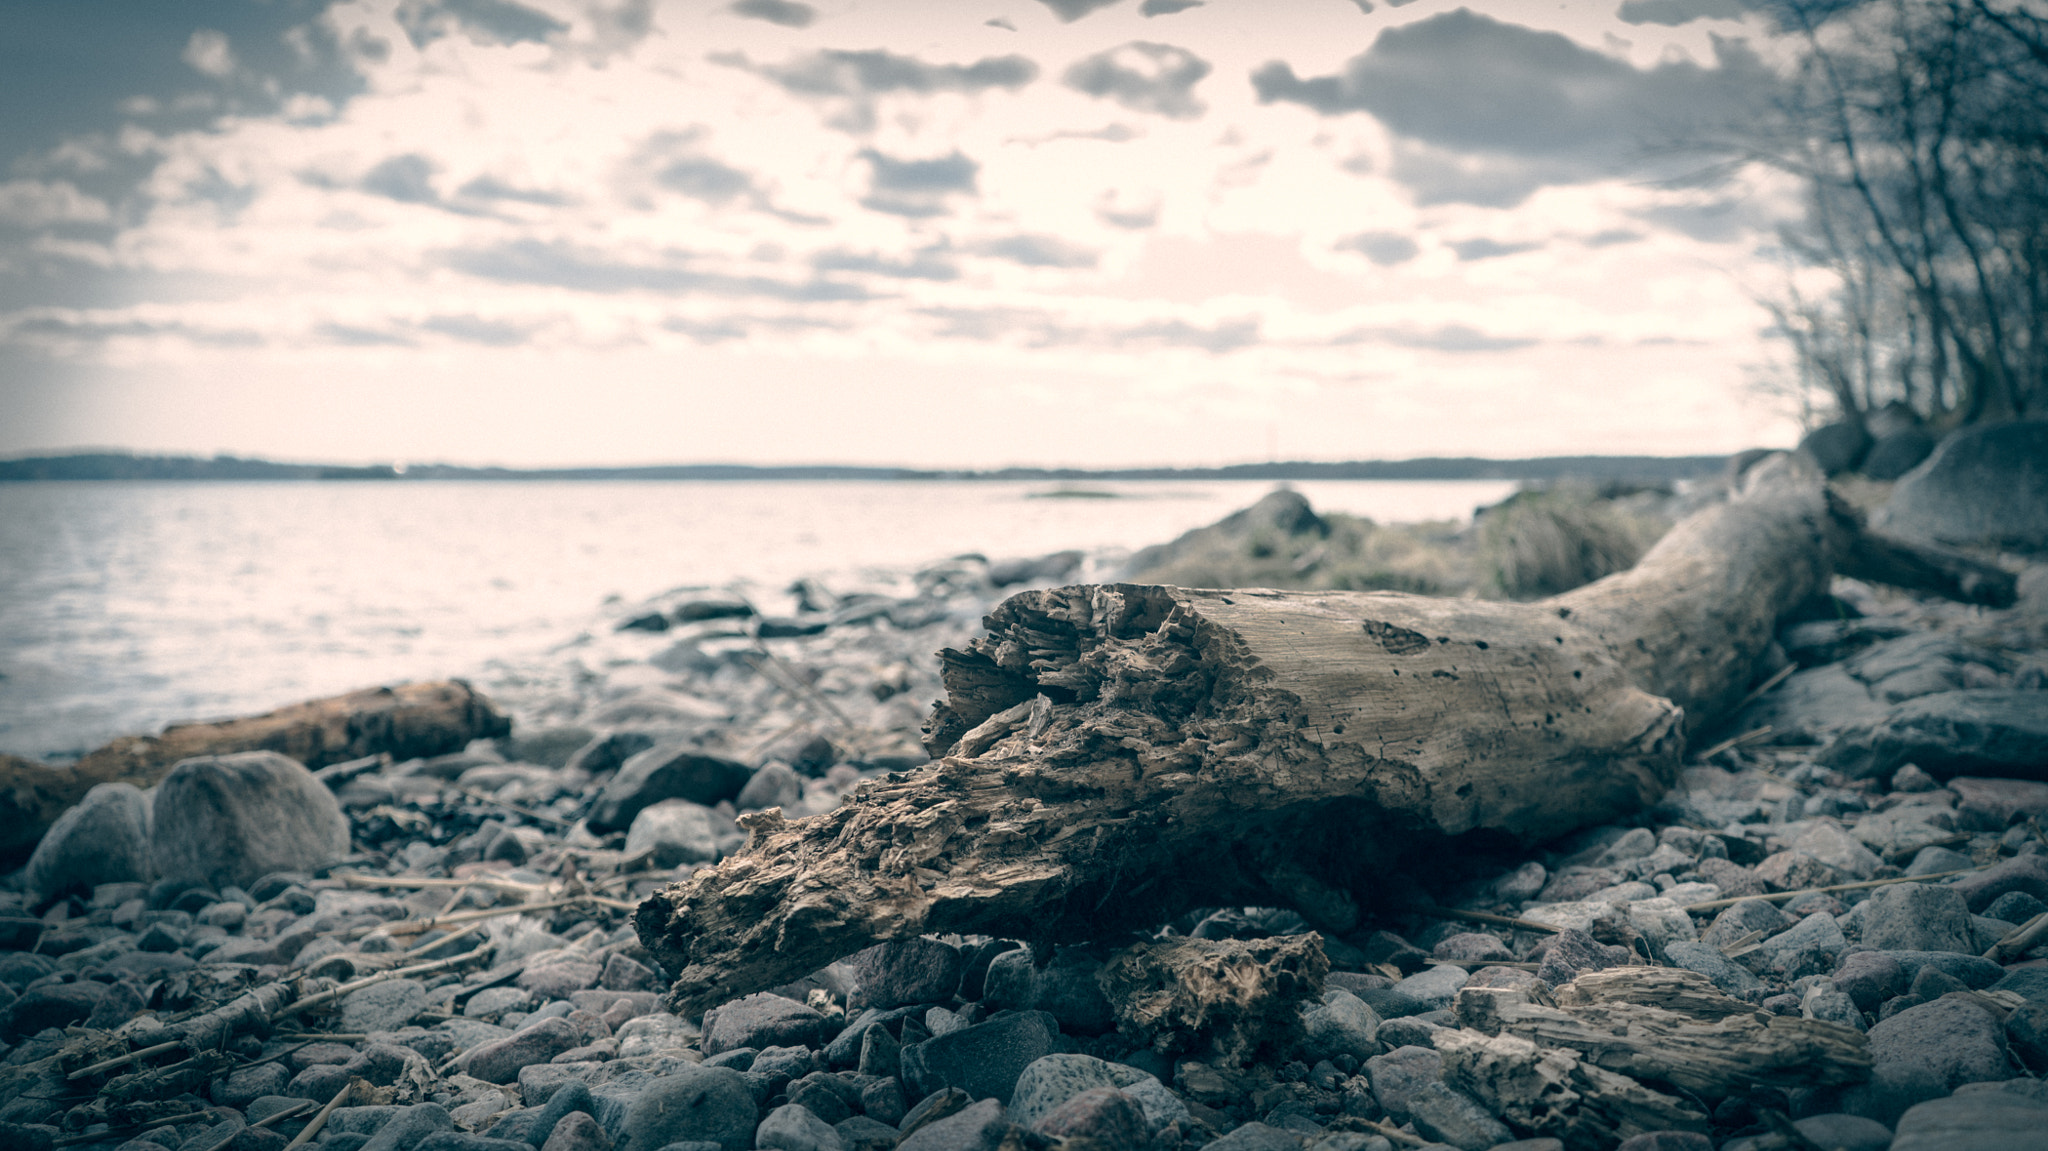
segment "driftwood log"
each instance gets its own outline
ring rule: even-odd
[[[399,759],[430,756],[461,750],[470,740],[507,734],[511,721],[463,680],[452,680],[374,688],[294,705],[258,716],[217,722],[171,725],[159,736],[124,736],[92,752],[69,767],[52,767],[19,757],[0,755],[0,859],[28,853],[56,819],[99,783],[124,782],[151,788],[179,761],[197,756],[257,750],[274,750],[314,768],[385,752]]]
[[[640,939],[678,975],[670,1001],[690,1012],[793,979],[875,942],[933,932],[983,933],[1044,943],[1113,937],[1201,905],[1292,905],[1323,931],[1345,932],[1419,844],[1442,850],[1447,836],[1536,841],[1631,813],[1675,782],[1687,735],[1726,715],[1753,685],[1779,618],[1868,554],[1916,556],[1929,581],[1994,602],[2012,598],[2012,578],[1995,568],[1892,540],[1875,545],[1805,456],[1778,455],[1753,466],[1732,498],[1681,521],[1636,567],[1545,602],[1503,603],[1386,593],[1200,590],[1138,585],[1079,586],[1023,593],[998,606],[968,650],[942,652],[947,695],[927,724],[934,765],[861,786],[842,808],[794,822],[772,809],[741,818],[753,836],[741,854],[651,896],[635,913]]]

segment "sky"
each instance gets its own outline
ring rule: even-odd
[[[1670,146],[1738,126],[1768,100],[1786,48],[1741,0],[1102,0],[3,0],[10,32],[0,43],[0,456],[99,448],[343,462],[444,462],[533,466],[671,462],[860,463],[927,467],[1201,465],[1284,459],[1714,453],[1793,442],[1797,413],[1759,389],[1777,359],[1757,297],[1783,278],[1773,228],[1799,210],[1795,190],[1755,172],[1703,183],[1701,157]]]

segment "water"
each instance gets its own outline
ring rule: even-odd
[[[169,722],[242,715],[385,682],[469,675],[520,663],[609,620],[626,604],[680,585],[716,586],[743,580],[774,589],[810,573],[906,568],[969,551],[1000,557],[1144,547],[1219,518],[1270,491],[1269,482],[1125,482],[1085,485],[1121,498],[1040,498],[1060,487],[1043,482],[750,482],[48,483],[0,485],[0,751],[62,760],[123,734],[153,733]],[[1462,518],[1513,491],[1511,481],[1331,481],[1294,484],[1318,509],[1359,513],[1383,522]]]

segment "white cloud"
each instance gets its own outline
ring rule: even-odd
[[[68,181],[15,180],[0,184],[0,221],[20,228],[39,228],[54,224],[106,222],[111,216],[109,207],[105,202],[85,194]]]
[[[219,31],[202,28],[192,33],[182,54],[184,62],[204,75],[218,79],[231,75],[235,70],[236,62],[227,36]]]

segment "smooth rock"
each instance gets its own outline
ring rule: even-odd
[[[427,1006],[427,993],[423,982],[413,979],[397,979],[367,986],[350,993],[341,1000],[339,1026],[343,1031],[364,1033],[396,1030],[404,1025]]]
[[[2005,1037],[1998,1021],[1984,1008],[1962,997],[1946,997],[1902,1011],[1873,1026],[1868,1033],[1872,1068],[1870,1080],[1842,1093],[1842,1110],[1891,1124],[1913,1105],[1947,1095],[1964,1083],[2008,1079],[2015,1074],[2008,1061]]]
[[[2030,780],[1959,776],[1948,781],[1947,788],[1957,796],[1956,812],[1961,821],[1967,828],[1997,832],[2004,830],[2016,820],[2027,818],[2048,818],[2048,783]]]
[[[1027,950],[1004,952],[993,959],[984,979],[984,1000],[992,1006],[1017,1010],[1040,1010],[1053,1015],[1063,1030],[1073,1034],[1100,1034],[1111,1028],[1115,1018],[1095,976],[1102,966],[1099,957],[1081,948],[1060,948],[1047,968],[1037,970]]]
[[[1697,972],[1705,976],[1723,991],[1731,995],[1739,996],[1762,985],[1761,981],[1752,973],[1726,957],[1718,947],[1696,941],[1680,941],[1665,945],[1665,958],[1672,965]]]
[[[1223,1136],[1206,1144],[1205,1151],[1302,1151],[1303,1141],[1298,1134],[1255,1121],[1235,1128]]]
[[[540,1146],[542,1151],[613,1151],[613,1140],[593,1116],[580,1111],[570,1113],[557,1122]]]
[[[65,892],[85,891],[100,884],[133,881],[149,881],[155,877],[149,828],[150,804],[144,793],[131,784],[121,782],[96,784],[77,804],[60,815],[38,843],[21,878],[38,903]]]
[[[1006,1105],[1024,1070],[1037,1060],[1055,1052],[1063,1042],[1055,1019],[1045,1012],[1025,1011],[999,1016],[993,1020],[902,1048],[903,1074],[913,1096],[922,1097],[948,1087],[958,1087],[977,1099],[994,1099]]]
[[[1091,1145],[1106,1148],[1143,1148],[1149,1141],[1150,1132],[1144,1112],[1134,1100],[1114,1088],[1105,1086],[1088,1089],[1075,1095],[1051,1112],[1039,1118],[1032,1126],[1042,1134],[1059,1138],[1092,1141]]]
[[[1854,778],[1884,777],[1910,762],[1938,776],[1970,775],[2048,781],[2048,713],[2040,692],[1987,688],[1926,694],[1897,705],[1878,721],[1857,723],[1843,728],[1821,751],[1816,761]]]
[[[2044,1130],[2048,1130],[2048,1107],[2017,1096],[1972,1094],[1921,1102],[1907,1110],[1898,1121],[1889,1151],[2038,1151],[2044,1146]]]
[[[756,1132],[754,1145],[757,1151],[844,1151],[844,1145],[835,1129],[804,1106],[792,1103],[773,1109],[761,1122]]]
[[[719,1006],[706,1025],[700,1046],[707,1056],[742,1047],[817,1046],[823,1035],[825,1020],[819,1013],[806,1005],[763,991]]]
[[[959,986],[964,960],[959,950],[948,944],[921,936],[881,943],[859,952],[849,961],[856,984],[856,1005],[884,1010],[913,1004],[940,1003],[950,1000]]]
[[[892,1151],[900,1141],[901,1134],[894,1126],[865,1115],[856,1115],[833,1126],[846,1151]]]
[[[772,760],[756,770],[733,802],[737,811],[744,812],[762,810],[772,807],[790,808],[802,798],[803,790],[802,779],[792,765]]]
[[[1970,911],[1962,894],[1952,887],[1918,883],[1904,883],[1879,888],[1861,905],[1862,942],[1883,951],[1899,950],[1973,952]]]
[[[1410,1119],[1420,1134],[1466,1151],[1483,1151],[1514,1138],[1509,1129],[1473,1098],[1437,1080],[1423,1084],[1406,1098],[1406,1105]]]
[[[1355,995],[1338,988],[1330,988],[1323,993],[1321,1002],[1306,1007],[1301,1013],[1303,1035],[1301,1058],[1310,1062],[1346,1055],[1361,1062],[1380,1053],[1378,1034],[1383,1022],[1374,1010]]]
[[[433,1133],[451,1130],[454,1126],[452,1117],[441,1105],[429,1102],[402,1108],[390,1114],[371,1130],[369,1141],[362,1145],[361,1151],[408,1151]],[[370,1108],[357,1108],[359,1112]]]
[[[651,851],[655,867],[672,868],[687,863],[715,861],[719,856],[718,841],[720,833],[713,813],[708,807],[683,799],[667,799],[646,806],[633,817],[624,848],[629,856]]]
[[[1848,418],[1820,426],[1806,433],[1799,442],[1798,449],[1807,453],[1818,463],[1824,473],[1830,477],[1854,470],[1871,447],[1871,436],[1860,419]]]
[[[156,872],[167,879],[244,886],[273,871],[312,871],[338,861],[350,852],[349,825],[334,794],[300,763],[275,752],[257,751],[188,759],[173,767],[156,789],[152,806],[153,858]]]
[[[1431,967],[1401,980],[1392,988],[1395,992],[1436,1007],[1448,1005],[1469,979],[1470,973],[1463,967],[1445,964]]]
[[[743,1074],[728,1068],[685,1066],[653,1079],[629,1105],[619,1130],[622,1151],[656,1151],[675,1142],[698,1141],[718,1144],[723,1151],[750,1151],[759,1115],[752,1090]]]
[[[1962,894],[1971,912],[1980,913],[1999,897],[2010,891],[2022,891],[2048,903],[2048,858],[2036,855],[2021,855],[2003,861],[1981,872],[1961,876],[1947,886]]]
[[[1443,1081],[1443,1057],[1434,1049],[1411,1046],[1400,1048],[1365,1061],[1364,1072],[1380,1105],[1402,1123],[1409,1119],[1409,1102],[1425,1085]]]
[[[708,807],[737,797],[754,770],[736,761],[699,752],[690,744],[668,743],[650,747],[626,760],[600,793],[587,820],[592,830],[602,833],[629,828],[643,809],[665,800],[680,799]]]
[[[2048,421],[2027,420],[1965,427],[1944,439],[1923,463],[1898,480],[1885,506],[1873,518],[1873,524],[1896,534],[1954,544],[1982,544],[2035,552],[2048,547],[2048,456]]]
[[[1740,960],[1754,971],[1787,982],[1812,974],[1825,974],[1834,970],[1848,943],[1836,921],[1830,915],[1816,914],[1802,919],[1794,926],[1762,941],[1755,950]]]
[[[107,985],[90,979],[71,983],[58,983],[29,988],[0,1016],[0,1039],[12,1040],[25,1035],[33,1035],[47,1028],[66,1026],[84,1021],[107,993]]]
[[[558,1018],[549,1018],[523,1028],[508,1037],[484,1044],[465,1053],[457,1062],[465,1073],[484,1082],[503,1084],[517,1081],[521,1069],[532,1064],[547,1063],[556,1057],[583,1044],[583,1037],[568,1021]]]
[[[1860,472],[1872,480],[1887,481],[1897,480],[1926,460],[1933,450],[1936,442],[1933,436],[1923,428],[1914,427],[1897,430],[1875,438],[1861,465]]]
[[[899,1151],[994,1151],[1002,1145],[1014,1126],[1007,1118],[1001,1104],[996,1099],[985,1099],[909,1131],[899,1145]],[[904,1124],[908,1127],[911,1119],[907,1117]]]

